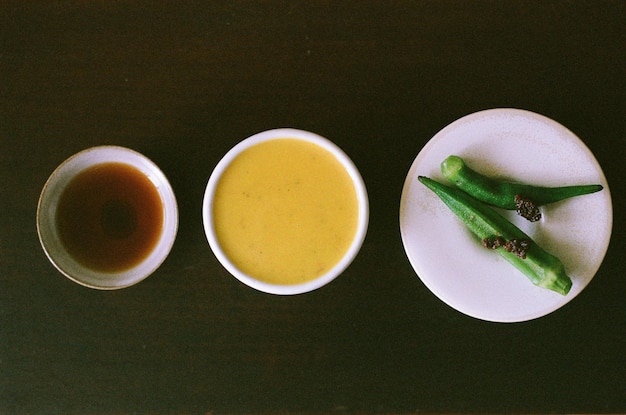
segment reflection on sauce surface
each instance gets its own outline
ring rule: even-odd
[[[157,190],[154,185],[146,175],[130,165],[119,163],[102,163],[86,169],[71,180],[61,196],[56,215],[57,226],[60,239],[70,255],[85,266],[97,271],[108,272],[116,272],[128,269],[136,265],[146,258],[155,247],[161,234],[163,223],[163,205]]]
[[[225,253],[239,270],[257,279],[274,284],[295,284],[313,280],[330,270],[346,253],[356,233],[358,216],[357,195],[351,178],[341,163],[327,150],[315,144],[301,140],[285,138],[267,141],[248,148],[236,157],[220,178],[216,189],[214,203],[214,224],[218,241]]]

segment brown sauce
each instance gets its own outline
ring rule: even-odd
[[[132,166],[115,162],[100,164],[87,169],[71,180],[61,196],[56,215],[56,221],[60,239],[70,255],[83,265],[94,270],[104,272],[119,272],[133,267],[146,258],[155,247],[162,231],[163,221],[163,204],[156,188],[147,176]]]

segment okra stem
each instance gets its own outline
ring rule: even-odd
[[[450,209],[479,239],[501,237],[506,240],[521,239],[527,239],[530,243],[525,260],[501,247],[496,248],[496,252],[518,269],[535,285],[552,290],[562,295],[567,295],[572,285],[572,281],[566,273],[564,266],[560,260],[540,247],[525,233],[494,210],[490,208],[461,190],[444,185],[427,177],[419,176],[418,179],[438,196]]]
[[[603,189],[602,185],[597,184],[554,187],[545,187],[498,180],[481,174],[469,167],[460,156],[451,155],[444,160],[441,165],[442,174],[457,187],[463,190],[478,199],[490,205],[514,211],[517,207],[515,197],[519,195],[531,200],[536,206],[540,206],[573,197],[597,192]]]

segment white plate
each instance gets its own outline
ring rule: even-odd
[[[419,153],[410,169],[404,185],[400,208],[400,224],[402,240],[410,262],[423,283],[446,304],[463,313],[479,319],[497,322],[520,322],[540,317],[555,311],[576,297],[588,284],[600,266],[608,247],[612,226],[612,207],[609,189],[601,168],[592,153],[576,135],[553,120],[528,111],[513,109],[491,109],[471,114],[452,123],[435,135]],[[561,260],[574,284],[566,296],[535,286],[520,272],[496,253],[485,249],[473,239],[463,223],[444,205],[436,195],[417,180],[419,174],[447,183],[440,171],[440,163],[451,154],[464,158],[470,166],[483,173],[539,185],[552,186],[598,183],[605,187],[602,191],[589,195],[581,196],[542,207],[543,219],[532,224],[510,212],[504,213],[541,246]]]

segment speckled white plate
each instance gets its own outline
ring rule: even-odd
[[[401,235],[408,258],[423,283],[440,299],[458,311],[479,319],[497,322],[518,322],[538,318],[557,310],[577,296],[588,284],[600,266],[608,248],[612,226],[612,204],[608,186],[601,168],[592,153],[578,137],[562,125],[539,114],[517,109],[491,109],[471,114],[452,123],[436,134],[418,154],[408,173],[401,197],[400,214]],[[510,212],[501,211],[547,251],[561,259],[574,284],[566,296],[533,285],[524,275],[494,252],[484,249],[470,234],[463,223],[427,188],[416,179],[420,174],[447,183],[440,170],[440,163],[452,153],[464,158],[469,165],[482,173],[538,185],[553,186],[600,183],[605,187],[599,192],[566,200],[542,207],[543,219],[532,224]]]

